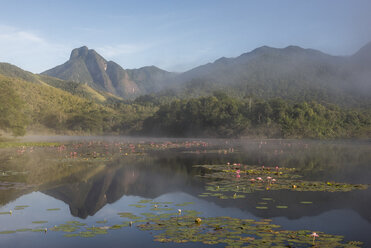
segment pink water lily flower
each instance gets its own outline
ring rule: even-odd
[[[316,232],[313,232],[310,236],[314,237],[313,238],[313,245],[315,241],[316,236],[317,237],[319,237],[319,236]]]
[[[239,174],[240,172],[239,168],[237,171],[236,169],[236,173]]]

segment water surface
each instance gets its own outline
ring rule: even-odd
[[[49,228],[47,232],[18,232],[7,234],[0,234],[0,247],[120,247],[124,245],[128,247],[195,247],[208,246],[201,243],[160,243],[153,241],[155,232],[139,230],[136,224],[116,230],[109,230],[106,234],[88,238],[78,237],[65,237],[63,232],[51,231],[53,227],[71,221],[78,221],[89,226],[101,226],[119,224],[126,220],[118,216],[118,212],[129,212],[137,215],[152,211],[150,205],[140,208],[132,206],[143,200],[151,200],[155,202],[167,202],[168,208],[200,211],[202,217],[227,216],[245,219],[267,219],[287,230],[310,230],[345,236],[345,241],[355,240],[364,242],[364,247],[371,247],[371,189],[346,192],[298,192],[287,190],[253,192],[243,199],[219,199],[215,197],[199,197],[205,190],[207,180],[201,177],[208,172],[193,165],[237,163],[269,167],[276,166],[298,168],[306,180],[331,181],[359,184],[371,184],[371,147],[369,141],[346,141],[340,142],[277,140],[232,140],[166,139],[154,140],[119,137],[76,137],[64,139],[61,143],[65,146],[39,148],[35,147],[0,149],[0,213],[12,210],[12,214],[0,214],[0,232],[9,230]],[[257,209],[263,198],[273,198],[266,205],[268,209]],[[193,202],[186,206],[175,206],[185,202]],[[277,205],[288,206],[284,209],[277,209]],[[301,204],[304,200],[313,204]],[[45,223],[32,223],[36,221],[45,221]],[[216,245],[224,248],[224,243]],[[19,206],[28,206],[20,209]]]

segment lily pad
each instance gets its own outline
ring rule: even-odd
[[[138,208],[145,208],[146,206],[145,205],[135,204],[129,204],[129,206],[132,206]]]
[[[269,208],[265,206],[264,206],[256,206],[256,209],[259,209],[264,210]]]
[[[48,221],[32,221],[33,224],[41,224],[48,223]]]
[[[10,230],[6,231],[0,231],[0,234],[9,234],[16,233],[16,231]]]

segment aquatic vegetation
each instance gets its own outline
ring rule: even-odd
[[[48,223],[48,221],[32,221],[33,224],[41,224]]]
[[[24,228],[22,229],[17,229],[16,232],[23,232],[32,231],[32,229],[28,228]]]
[[[78,221],[68,221],[65,223],[70,224],[72,224],[78,226],[85,226],[86,224],[87,223],[83,223]]]
[[[232,247],[240,247],[244,246],[253,247],[308,247],[315,244],[318,247],[360,247],[363,242],[355,241],[345,242],[342,236],[327,234],[322,232],[306,230],[298,230],[294,231],[284,230],[278,225],[274,224],[270,219],[255,220],[251,219],[242,219],[223,216],[221,217],[204,217],[201,212],[194,210],[177,210],[179,211],[162,213],[145,212],[138,216],[129,212],[121,212],[117,215],[130,220],[122,222],[123,223],[110,225],[106,219],[96,222],[105,226],[89,226],[78,221],[68,221],[63,224],[49,228],[50,231],[66,233],[62,236],[70,238],[77,237],[90,238],[100,235],[106,235],[112,230],[118,230],[124,228],[131,228],[135,227],[143,231],[148,231],[154,234],[154,241],[166,243],[169,242],[177,243],[196,242],[206,244],[223,244]],[[14,230],[1,231],[0,234],[13,234],[17,232],[47,232],[48,228],[43,228],[31,229],[27,228]],[[144,207],[150,207],[154,205],[152,201],[148,201]],[[269,209],[265,206],[258,206],[257,209]],[[35,221],[31,223],[46,223],[46,221]],[[284,208],[287,206],[275,206],[278,208]],[[270,202],[271,198],[264,198],[266,200]],[[175,205],[183,204],[189,205],[185,203],[172,204]]]
[[[321,191],[328,192],[345,192],[353,190],[360,190],[367,189],[369,185],[361,184],[350,184],[334,182],[306,181],[302,179],[302,177],[297,169],[293,168],[276,167],[276,169],[262,166],[262,167],[243,165],[237,164],[231,165],[225,164],[227,165],[197,165],[194,167],[199,167],[205,169],[209,172],[202,176],[204,178],[209,180],[206,187],[206,191],[198,196],[203,197],[217,197],[221,199],[236,199],[245,197],[245,194],[251,193],[257,191],[279,190],[304,191],[308,191],[317,192]],[[309,204],[312,202],[301,202],[304,204]],[[236,173],[241,177],[236,178]]]
[[[16,231],[10,230],[6,231],[0,231],[0,234],[9,234],[16,233]]]
[[[129,204],[129,206],[132,206],[138,208],[145,208],[146,206],[145,205],[135,204]]]
[[[142,219],[142,217],[134,215],[134,214],[127,212],[121,212],[117,214],[119,215],[119,216],[123,218],[132,219],[130,220]]]
[[[59,211],[61,209],[59,208],[52,208],[48,209],[45,210],[49,211]]]
[[[22,148],[24,149],[26,147],[55,147],[60,146],[60,143],[54,142],[0,142],[0,148]]]
[[[80,229],[81,225],[70,224],[66,223],[68,224],[61,224],[57,226],[55,226],[52,228],[50,229],[53,231],[58,231],[71,233],[76,231],[76,230]]]
[[[23,210],[28,207],[30,206],[27,205],[17,205],[19,206],[15,206],[14,209],[15,210]]]
[[[240,219],[228,217],[220,217],[198,218],[196,219],[192,216],[178,216],[163,220],[151,220],[145,224],[137,225],[141,230],[152,231],[163,231],[159,234],[156,233],[154,241],[166,243],[169,242],[179,243],[192,242],[200,242],[206,244],[223,244],[233,247],[239,247],[248,245],[248,247],[307,247],[312,245],[312,240],[311,231],[307,230],[291,231],[281,229],[278,225],[272,224],[270,220],[265,219],[257,221],[249,219]],[[317,232],[319,236],[316,241],[317,247],[359,247],[362,243],[351,242],[345,243],[342,236],[333,235]]]

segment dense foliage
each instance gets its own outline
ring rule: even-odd
[[[215,92],[211,95],[194,98],[180,98],[170,90],[162,95],[143,95],[132,101],[125,101],[94,91],[90,88],[70,82],[63,85],[63,81],[27,73],[21,77],[33,75],[32,82],[17,78],[0,76],[0,129],[17,136],[24,135],[26,131],[66,134],[132,134],[141,135],[172,136],[238,137],[242,136],[310,138],[371,137],[371,116],[368,107],[359,110],[340,108],[336,105],[325,104],[314,101],[302,102],[286,100],[281,98],[269,99],[253,97],[233,97],[223,92]],[[21,75],[23,74],[15,69],[14,73]]]
[[[11,131],[15,135],[25,135],[25,128],[27,123],[27,119],[23,111],[24,103],[16,93],[15,91],[11,86],[12,82],[9,80],[2,80],[0,79],[0,122],[0,129],[7,131]]]
[[[114,132],[127,134],[134,130],[138,130],[141,122],[144,118],[155,111],[155,107],[147,107],[135,104],[115,103],[107,106],[88,99],[73,95],[67,92],[45,84],[33,83],[14,78],[5,77],[0,75],[0,85],[1,89],[0,98],[0,108],[1,112],[0,121],[0,129],[7,131],[11,131],[15,136],[24,135],[26,130],[34,131],[38,133],[47,131],[47,132],[63,134],[70,133],[99,134],[110,133]]]
[[[311,102],[293,103],[279,99],[274,99],[267,101],[249,98],[241,99],[232,98],[222,93],[217,93],[212,96],[196,98],[187,100],[177,100],[161,106],[154,116],[147,119],[144,124],[144,130],[150,134],[177,136],[206,136],[229,137],[243,136],[284,137],[294,137],[327,138],[369,136],[371,129],[371,119],[369,114],[359,112],[350,110],[343,110],[336,106],[325,106],[313,101]]]

